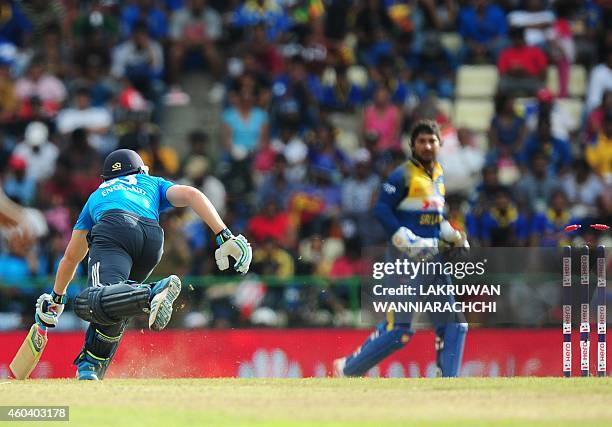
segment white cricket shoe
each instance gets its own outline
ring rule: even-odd
[[[172,275],[154,284],[152,291],[153,297],[150,304],[149,327],[152,330],[159,331],[165,328],[169,322],[171,318],[173,310],[173,304],[180,293],[181,289],[181,281],[177,276]]]
[[[342,358],[335,359],[333,362],[333,377],[345,377],[344,370],[344,369],[346,362],[346,357],[342,357]]]

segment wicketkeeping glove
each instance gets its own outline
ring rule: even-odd
[[[422,238],[414,234],[411,230],[406,227],[400,227],[393,235],[391,240],[393,245],[400,251],[412,258],[417,259],[422,259],[426,260],[431,258],[438,253],[438,243],[436,238]]]
[[[66,295],[59,295],[54,292],[51,294],[42,294],[38,299],[36,303],[36,312],[35,316],[36,322],[46,327],[51,328],[56,327],[60,316],[63,312],[66,300]]]
[[[453,228],[448,221],[444,220],[440,225],[440,239],[450,244],[455,248],[459,248],[463,249],[467,251],[470,247],[466,234],[460,231]]]
[[[235,259],[234,269],[241,274],[247,274],[252,258],[252,249],[249,243],[243,235],[234,236],[229,229],[225,229],[215,237],[219,247],[215,252],[215,257],[218,268],[223,271],[229,268],[229,258],[230,256]]]

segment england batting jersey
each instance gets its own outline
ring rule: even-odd
[[[384,227],[389,236],[393,235],[399,227],[404,226],[413,231],[415,235],[424,238],[439,238],[440,224],[443,218],[445,199],[445,190],[443,172],[439,163],[435,163],[432,174],[428,173],[418,161],[410,159],[396,169],[382,186],[374,212]]]
[[[104,212],[115,209],[126,211],[142,217],[158,221],[160,213],[167,209],[172,207],[166,196],[167,190],[174,184],[160,177],[156,177],[143,174],[135,174],[109,180],[102,183],[96,191],[91,194],[78,219],[74,229],[79,230],[90,230],[100,218]]]

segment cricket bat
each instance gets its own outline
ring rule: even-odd
[[[29,332],[9,366],[11,372],[14,378],[20,380],[27,379],[38,363],[45,347],[48,341],[47,328],[36,323],[30,328]]]

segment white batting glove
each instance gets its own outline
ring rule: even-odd
[[[35,318],[38,323],[46,327],[52,328],[57,326],[60,316],[63,312],[66,300],[64,295],[58,295],[53,292],[52,294],[42,294],[38,299],[36,303],[36,311]]]
[[[400,227],[393,235],[391,240],[393,245],[400,251],[415,259],[430,259],[438,253],[438,244],[437,239],[431,238],[422,238],[414,234],[411,230],[406,227]]]
[[[220,246],[215,252],[215,257],[218,268],[223,271],[229,268],[229,257],[231,256],[236,261],[233,267],[238,272],[245,275],[248,271],[252,258],[252,247],[243,235],[233,236],[230,231],[227,229],[217,235],[216,241]]]

